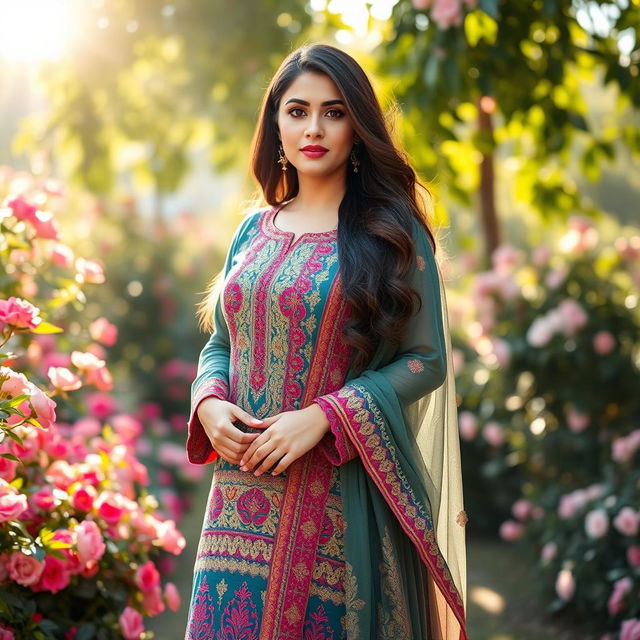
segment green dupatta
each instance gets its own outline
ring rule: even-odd
[[[409,281],[420,294],[423,304],[409,323],[405,340],[395,351],[382,343],[365,371],[357,377],[350,371],[342,388],[314,399],[324,410],[330,420],[336,454],[333,463],[340,465],[341,491],[344,505],[347,614],[348,640],[466,640],[466,558],[465,525],[468,519],[463,507],[461,465],[454,378],[445,291],[442,276],[425,229],[414,220],[413,236],[417,259]]]

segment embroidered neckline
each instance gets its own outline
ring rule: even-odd
[[[295,243],[303,241],[309,242],[326,240],[327,241],[335,239],[337,235],[337,228],[322,232],[305,232],[295,237],[295,232],[282,230],[277,227],[274,222],[275,217],[279,210],[283,207],[285,203],[272,207],[266,211],[262,218],[262,228],[266,234],[276,238],[295,238]]]

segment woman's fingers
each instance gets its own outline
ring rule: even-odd
[[[274,450],[276,446],[270,439],[257,446],[255,442],[252,444],[242,458],[241,465],[241,469],[247,471],[252,471],[256,465]],[[252,447],[255,447],[253,453],[249,453]]]
[[[265,457],[261,464],[256,467],[255,474],[256,476],[260,476],[261,474],[266,472],[283,457],[283,453],[278,449],[276,447],[269,455]]]
[[[275,476],[285,471],[293,461],[294,462],[296,458],[290,453],[285,454],[272,471],[271,474]]]

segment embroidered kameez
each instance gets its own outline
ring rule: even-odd
[[[465,578],[463,526],[466,518],[462,506],[458,441],[452,434],[455,406],[452,402],[451,356],[441,277],[425,232],[416,221],[413,231],[417,255],[411,282],[424,299],[411,324],[406,345],[393,349],[382,343],[368,369],[357,377],[350,372],[351,350],[341,337],[350,310],[341,291],[336,230],[295,236],[276,227],[277,205],[247,215],[236,230],[226,258],[214,318],[215,329],[201,353],[192,389],[187,450],[191,463],[212,463],[213,477],[194,570],[194,578],[186,640],[250,639],[299,640],[454,638],[464,640]],[[322,441],[279,476],[255,476],[217,457],[199,420],[196,410],[205,397],[226,399],[260,418],[318,403],[332,426]],[[451,513],[458,523],[451,527]]]

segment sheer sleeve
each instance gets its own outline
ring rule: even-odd
[[[418,400],[443,384],[447,370],[446,349],[442,318],[442,304],[440,294],[439,277],[435,257],[430,240],[424,228],[416,222],[413,233],[416,253],[416,262],[409,274],[410,285],[420,293],[422,303],[408,323],[404,339],[391,362],[377,369],[376,373],[383,377],[393,390],[401,404],[406,406]],[[359,377],[353,378],[341,388],[331,393],[313,399],[322,408],[330,424],[330,431],[320,444],[331,464],[342,465],[357,455],[356,450],[345,436],[335,401],[363,382],[367,376],[367,370]]]
[[[206,464],[215,460],[217,456],[203,427],[197,413],[198,408],[205,398],[216,397],[224,400],[228,399],[229,389],[230,341],[228,328],[222,308],[224,283],[232,266],[234,257],[243,234],[249,222],[249,215],[238,227],[230,244],[223,269],[220,273],[217,285],[217,295],[214,311],[214,330],[199,356],[197,374],[191,386],[191,394],[190,415],[188,420],[187,455],[190,462],[196,464]]]

